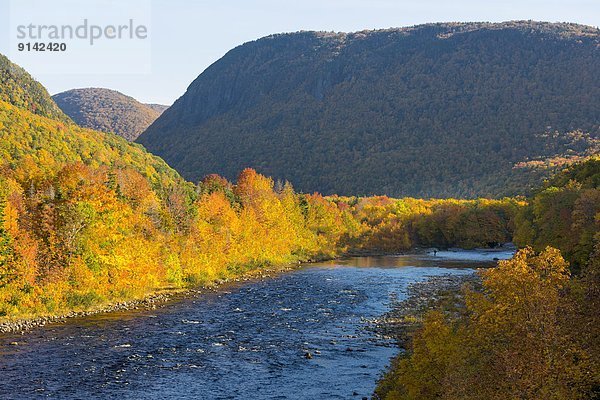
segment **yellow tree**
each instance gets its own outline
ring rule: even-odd
[[[589,398],[594,366],[588,361],[590,357],[564,327],[564,291],[569,283],[569,267],[558,250],[549,247],[537,254],[530,248],[522,249],[510,260],[500,262],[497,268],[482,271],[483,292],[467,292],[466,313],[449,322],[440,311],[432,312],[426,317],[423,327],[414,337],[411,353],[395,362],[392,370],[382,382],[378,392],[387,399],[553,399],[560,400]]]

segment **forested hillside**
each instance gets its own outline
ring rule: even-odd
[[[115,135],[93,131],[35,115],[0,101],[0,266],[0,316],[59,313],[143,296],[159,289],[194,286],[237,275],[244,271],[269,265],[337,254],[342,221],[339,211],[326,200],[318,196],[306,198],[301,208],[300,200],[290,187],[279,193],[273,192],[273,181],[248,170],[241,175],[236,187],[217,177],[210,177],[197,187],[186,182],[160,159]]]
[[[104,132],[115,133],[130,141],[134,140],[168,107],[156,104],[143,104],[131,97],[114,90],[98,88],[87,88],[83,89],[74,89],[54,95],[53,98],[59,107],[80,126]]]
[[[54,102],[46,89],[27,72],[22,68],[12,62],[0,53],[0,101],[4,101],[28,110],[35,114],[63,121],[68,121],[69,119]]]
[[[203,72],[189,87],[186,93],[137,140],[152,152],[160,156],[192,182],[209,173],[217,173],[231,179],[247,166],[278,179],[288,179],[302,191],[344,195],[373,194],[449,197],[499,196],[529,193],[548,172],[568,161],[597,151],[600,120],[600,34],[597,28],[578,25],[525,22],[500,23],[432,24],[407,28],[347,33],[304,32],[269,36],[235,48]]]

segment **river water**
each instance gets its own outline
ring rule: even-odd
[[[234,285],[221,290],[171,302],[157,309],[117,312],[70,320],[63,324],[50,325],[25,334],[0,336],[0,399],[29,399],[46,398],[69,399],[346,399],[370,397],[377,379],[397,349],[390,341],[377,336],[370,330],[368,320],[384,314],[392,302],[405,298],[408,284],[436,275],[472,273],[474,267],[488,265],[495,258],[509,258],[510,252],[459,252],[415,256],[361,257],[309,265],[268,280]]]

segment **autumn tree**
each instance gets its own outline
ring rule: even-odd
[[[513,259],[499,262],[498,268],[481,271],[483,292],[467,292],[465,313],[458,317],[451,317],[438,311],[431,312],[425,319],[422,329],[414,337],[410,353],[399,358],[380,386],[378,393],[386,399],[562,399],[589,399],[595,368],[588,360],[590,356],[564,328],[573,321],[562,320],[565,289],[570,285],[568,264],[557,249],[547,248],[539,254],[529,247],[518,252]]]

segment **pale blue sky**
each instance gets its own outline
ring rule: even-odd
[[[130,73],[126,75],[112,74],[98,74],[46,73],[40,72],[40,65],[32,66],[34,76],[46,86],[52,94],[73,88],[84,87],[105,87],[118,90],[142,101],[169,104],[182,95],[193,79],[232,48],[243,43],[274,33],[308,30],[343,31],[396,27],[432,22],[461,21],[497,21],[529,19],[556,22],[573,22],[596,26],[600,26],[600,0],[361,0],[310,0],[296,1],[274,0],[148,0],[151,12],[150,41],[151,53],[150,72]],[[8,21],[9,0],[0,0],[0,26],[4,31],[0,37],[0,53],[9,54]],[[46,0],[63,16],[69,16],[70,6],[61,6],[66,0]],[[105,63],[112,63],[108,56]],[[90,8],[92,15],[96,12]]]

